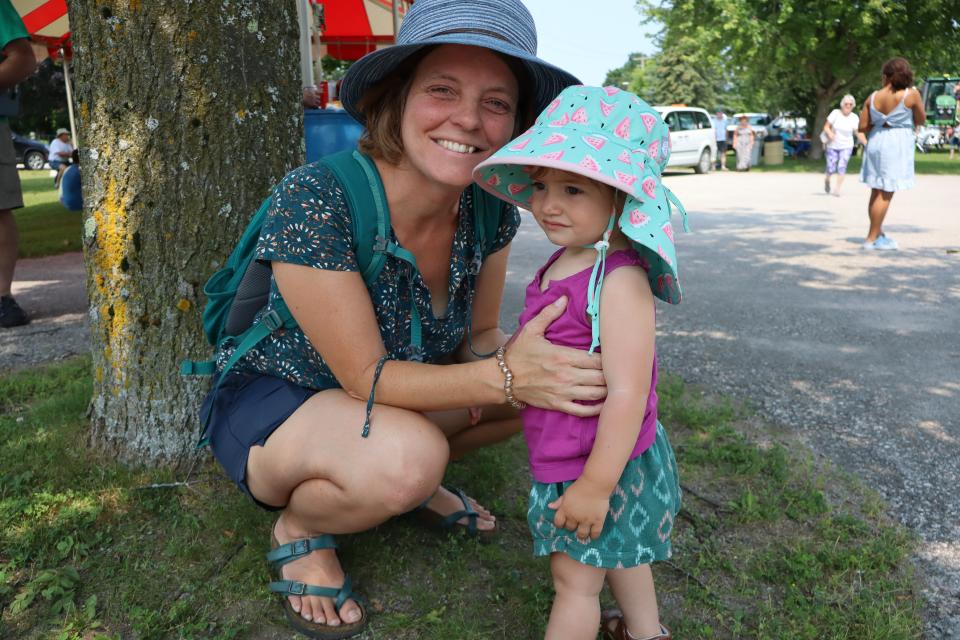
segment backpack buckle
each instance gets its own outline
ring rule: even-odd
[[[387,250],[388,244],[388,240],[378,234],[375,237],[373,245],[373,252],[383,252]]]
[[[261,322],[270,329],[271,332],[277,330],[283,326],[283,322],[279,314],[275,310],[271,310],[262,315]]]

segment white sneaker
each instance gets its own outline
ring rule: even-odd
[[[877,250],[898,250],[898,245],[895,241],[888,237],[883,234],[882,233],[875,242],[874,245]]]
[[[872,251],[877,249],[876,245],[876,241],[872,242],[867,241],[862,243],[861,248],[863,250],[865,250]]]

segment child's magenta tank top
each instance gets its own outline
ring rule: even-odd
[[[530,406],[521,411],[524,434],[528,447],[531,472],[537,482],[560,482],[574,480],[580,476],[595,441],[598,425],[598,417],[578,417],[561,411],[542,409]],[[553,344],[588,350],[591,342],[591,322],[586,313],[588,284],[592,267],[559,280],[552,280],[545,291],[540,292],[543,273],[563,252],[561,248],[538,271],[526,290],[525,307],[520,317],[518,330],[547,306],[562,296],[567,296],[568,303],[563,314],[548,327],[545,336]],[[649,392],[641,429],[630,459],[640,456],[655,441],[657,420],[657,362],[655,354]],[[605,275],[622,266],[637,265],[647,269],[640,257],[634,250],[619,250],[607,256]]]

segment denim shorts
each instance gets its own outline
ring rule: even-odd
[[[208,411],[212,411],[205,434],[216,459],[240,489],[264,509],[275,511],[284,508],[261,503],[253,497],[246,482],[246,469],[250,448],[254,446],[262,446],[277,427],[287,420],[316,390],[304,388],[286,380],[255,373],[230,372],[217,389],[212,389],[203,402],[200,412],[201,420],[206,419]]]

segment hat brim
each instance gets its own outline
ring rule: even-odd
[[[550,140],[561,131],[548,125],[530,128],[475,168],[474,178],[478,185],[497,197],[527,209],[531,209],[532,181],[526,167],[535,166],[571,172],[611,186],[624,192],[627,196],[618,218],[618,226],[644,260],[651,288],[655,296],[671,304],[678,304],[682,297],[678,274],[670,205],[666,190],[657,173],[658,165],[646,152],[650,147],[633,150],[613,137],[606,138],[600,146],[600,135],[591,130],[578,131],[568,126],[563,131],[562,139]],[[573,142],[584,143],[584,139],[570,140],[571,135],[590,136],[593,148],[583,161],[575,163],[564,161],[564,147]],[[595,170],[602,165],[618,168],[608,173]]]
[[[340,100],[347,112],[360,123],[365,124],[365,117],[358,107],[363,96],[369,88],[386,78],[393,70],[414,53],[428,46],[454,44],[480,47],[512,57],[521,63],[529,76],[527,80],[533,86],[532,97],[534,112],[539,112],[565,87],[581,83],[575,76],[536,57],[506,41],[481,33],[465,32],[439,35],[414,43],[392,46],[369,53],[352,65],[344,77],[340,92]]]

